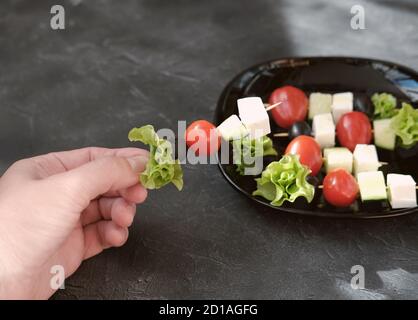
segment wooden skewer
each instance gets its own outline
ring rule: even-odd
[[[319,189],[323,189],[323,185],[319,185],[318,188]],[[418,186],[414,187],[417,189],[415,190],[418,190]],[[388,188],[387,186],[386,188]]]
[[[273,136],[276,137],[288,137],[289,135],[289,133],[287,132],[282,132],[278,133],[274,133]]]
[[[386,162],[379,161],[379,164],[382,166],[387,165],[390,163]],[[326,161],[326,159],[324,158],[321,159],[324,161]]]
[[[287,132],[281,132],[277,133],[275,133],[274,132],[273,137],[288,137],[289,135],[289,133]],[[373,134],[373,129],[372,132]]]
[[[270,105],[266,103],[267,104],[264,104],[265,107],[267,112],[281,105],[282,103],[283,102],[280,102]]]

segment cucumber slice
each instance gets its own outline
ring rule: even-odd
[[[374,139],[375,145],[379,147],[384,149],[393,150],[395,149],[396,141],[396,136],[395,132],[391,127],[391,120],[393,119],[383,119],[379,120],[375,120],[373,121],[374,133]]]
[[[309,97],[309,113],[308,117],[311,121],[316,115],[320,114],[329,113],[331,112],[332,96],[331,94],[326,94],[315,92],[317,93],[311,93]]]
[[[385,200],[387,199],[387,194],[384,176],[382,171],[371,171],[367,172],[362,172],[358,173],[357,178],[359,186],[361,198],[362,201]]]

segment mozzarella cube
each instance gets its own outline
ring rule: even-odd
[[[240,139],[248,135],[248,131],[247,130],[240,120],[237,115],[231,115],[218,126],[217,129],[220,135],[223,139],[227,141]]]
[[[334,120],[335,123],[338,124],[338,122],[342,116],[346,113],[354,111],[353,110],[353,93],[349,92],[344,92],[346,93],[338,93],[333,95],[332,103],[331,107]]]
[[[354,158],[354,172],[357,176],[360,172],[377,171],[380,165],[378,158],[376,147],[373,145],[357,144],[353,154]]]
[[[393,209],[406,208],[412,208],[417,206],[416,183],[413,178],[409,175],[395,174],[387,174],[387,180],[389,199],[390,203]]]
[[[249,97],[237,100],[239,116],[242,122],[248,131],[251,139],[257,139],[271,132],[270,126],[269,117],[261,98],[257,97]]]
[[[333,170],[339,168],[343,169],[352,174],[353,162],[353,155],[349,149],[342,147],[338,147],[336,148],[328,148],[324,149],[324,153],[326,172],[328,173]]]
[[[332,94],[315,93],[311,93],[309,97],[309,119],[313,119],[315,115],[327,113],[331,113],[332,98]]]
[[[313,120],[312,131],[315,139],[322,148],[333,147],[335,144],[335,127],[331,113],[321,114],[314,116]]]
[[[362,201],[378,200],[382,200],[387,199],[387,194],[384,176],[382,171],[371,171],[369,172],[362,172],[358,174],[357,179],[359,186],[361,198]]]

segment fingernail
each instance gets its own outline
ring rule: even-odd
[[[136,156],[128,158],[127,159],[131,166],[133,170],[133,171],[138,173],[144,171],[144,170],[149,158],[145,156],[141,155],[140,156]]]

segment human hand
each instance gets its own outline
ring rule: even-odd
[[[100,253],[104,249],[123,245],[128,237],[128,228],[132,223],[136,210],[136,204],[142,203],[147,198],[147,190],[138,183],[138,173],[143,171],[148,160],[148,152],[142,149],[130,148],[121,149],[87,148],[78,150],[54,153],[18,161],[9,168],[0,180],[0,299],[47,299],[55,292],[50,286],[52,266],[59,265],[64,268],[66,278],[74,273],[82,261]]]

